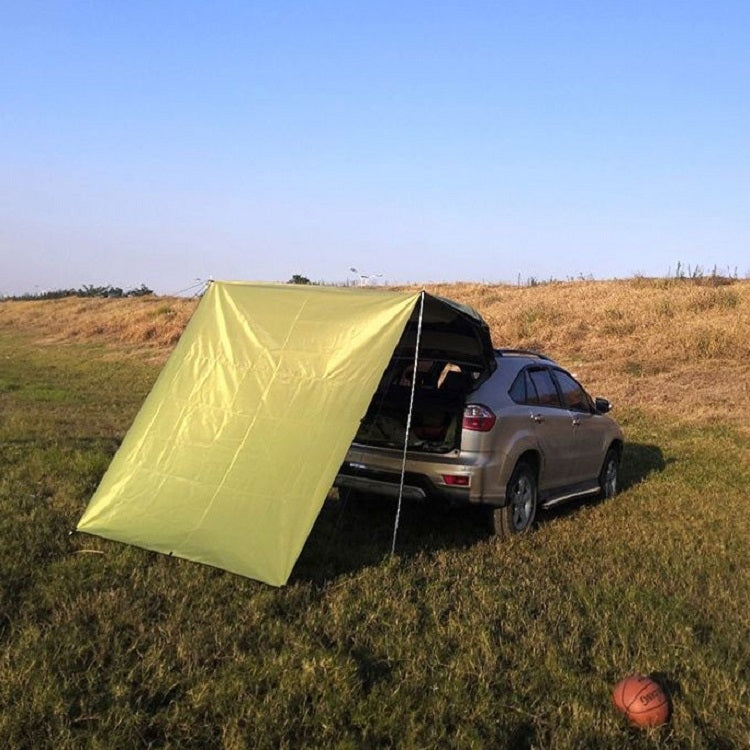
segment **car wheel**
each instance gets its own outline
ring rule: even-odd
[[[599,476],[600,492],[600,497],[603,499],[613,498],[617,493],[619,476],[619,457],[618,453],[614,448],[610,448],[607,453]]]
[[[491,509],[491,521],[493,533],[502,538],[506,538],[512,535],[527,532],[534,520],[536,514],[538,494],[537,489],[537,479],[534,471],[527,463],[519,463],[516,467],[507,486],[507,504],[502,507]]]

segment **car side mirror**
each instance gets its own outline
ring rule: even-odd
[[[611,402],[604,398],[598,397],[595,400],[595,408],[597,413],[604,414],[608,413],[612,408]]]

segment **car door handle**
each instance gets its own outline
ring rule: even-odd
[[[544,419],[542,415],[538,413],[536,414],[532,413],[531,415],[531,419],[536,423],[541,423],[545,420]]]
[[[581,422],[579,418],[573,418],[572,421],[572,426],[575,427],[580,426]]]

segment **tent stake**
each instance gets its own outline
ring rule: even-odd
[[[392,542],[391,555],[395,554],[396,541],[400,518],[402,503],[408,445],[408,441],[410,432],[418,370],[419,352],[423,318],[425,295],[424,289],[420,296],[420,306],[414,356],[410,400],[404,442],[399,490]]]

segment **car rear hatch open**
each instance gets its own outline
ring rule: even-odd
[[[462,419],[467,396],[491,375],[496,366],[488,325],[474,309],[446,299],[425,293],[420,325],[420,304],[416,306],[381,380],[355,438],[355,444],[393,448],[403,448],[412,391],[412,382],[415,377],[413,410],[408,445],[409,451],[445,453],[460,447]],[[417,342],[419,343],[418,362],[415,375],[414,364]]]

